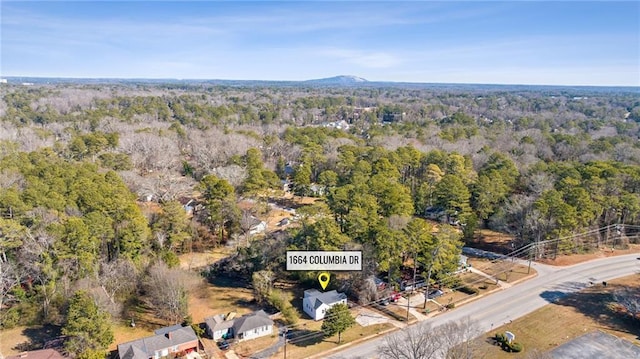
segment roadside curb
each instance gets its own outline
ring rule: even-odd
[[[353,341],[345,344],[311,356],[307,359],[312,359],[323,358],[335,352],[349,348],[351,346],[367,341],[386,334],[403,329],[393,326],[395,327]],[[472,302],[490,294],[504,290],[506,288],[498,287],[483,294],[462,301],[456,304],[456,306],[465,304]],[[521,278],[509,284],[514,285],[538,276],[537,270],[534,274]],[[437,312],[425,314],[428,319],[443,313]],[[420,321],[418,319],[405,324],[408,326]]]
[[[498,286],[490,291],[463,300],[455,303],[456,307],[461,306],[466,304],[480,299],[484,297],[492,294],[506,289],[506,287],[502,287]],[[521,278],[513,282],[509,283],[511,287],[512,286],[524,281],[531,279],[538,276],[538,271],[530,275]],[[432,311],[427,314],[423,314],[428,318],[432,318],[444,313],[439,311]],[[455,309],[449,309],[454,311]]]

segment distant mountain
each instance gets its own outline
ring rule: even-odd
[[[328,78],[316,79],[304,81],[304,83],[310,84],[323,85],[348,85],[361,84],[369,81],[360,77],[349,75],[339,75],[341,76],[330,77]]]
[[[627,93],[635,95],[640,94],[640,86],[574,86],[540,85],[490,84],[438,83],[431,83],[375,81],[371,81],[355,76],[343,75],[327,78],[303,81],[246,80],[198,79],[148,79],[142,78],[138,79],[132,78],[60,78],[13,76],[2,77],[2,80],[7,80],[7,85],[33,84],[37,85],[48,84],[52,85],[59,84],[83,84],[87,85],[104,84],[137,85],[153,85],[170,87],[184,87],[201,88],[213,86],[251,87],[352,87],[385,88],[426,89],[436,91],[471,92],[477,93],[505,91],[514,92],[541,92],[546,94],[571,95],[581,96],[598,93]],[[0,81],[0,88],[6,85]]]

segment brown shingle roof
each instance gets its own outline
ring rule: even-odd
[[[51,349],[42,349],[44,350],[39,350],[24,352],[14,356],[8,356],[4,359],[65,359],[58,351]]]

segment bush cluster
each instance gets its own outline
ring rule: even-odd
[[[515,342],[509,343],[507,337],[502,333],[496,333],[494,337],[495,340],[497,344],[501,346],[502,349],[508,352],[520,352],[524,349],[521,343]]]
[[[465,285],[463,286],[461,286],[458,290],[461,292],[471,295],[475,295],[479,293],[479,290],[473,287],[472,287]]]

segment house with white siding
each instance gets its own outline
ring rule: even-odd
[[[233,327],[234,334],[239,341],[248,340],[272,334],[273,332],[273,325],[274,323],[264,311],[260,310],[243,316],[235,320]]]
[[[206,331],[209,336],[214,340],[235,338],[239,341],[248,340],[272,334],[274,322],[269,317],[262,309],[258,311],[235,318],[227,316],[218,315],[211,317],[205,319]]]
[[[324,318],[327,310],[337,304],[347,304],[347,298],[346,294],[338,292],[334,290],[327,292],[320,292],[315,289],[310,289],[304,291],[303,306],[303,311],[316,321]]]

